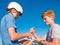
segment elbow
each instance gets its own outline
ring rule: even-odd
[[[11,41],[15,41],[15,36],[13,36],[11,37],[10,38]]]

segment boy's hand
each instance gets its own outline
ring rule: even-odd
[[[47,44],[47,41],[43,40],[41,40],[41,43],[45,45]]]
[[[30,31],[31,34],[33,35],[35,32],[34,28],[31,28]]]
[[[32,39],[32,34],[29,32],[26,34],[28,39]]]

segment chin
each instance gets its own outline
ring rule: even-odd
[[[49,23],[46,23],[46,25],[49,25]]]
[[[17,19],[17,17],[14,18]]]

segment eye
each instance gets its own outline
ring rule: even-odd
[[[46,18],[43,19],[46,20]]]

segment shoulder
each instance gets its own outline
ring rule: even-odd
[[[59,24],[55,24],[52,29],[52,38],[59,38],[60,40],[60,25]]]
[[[58,24],[54,24],[53,28],[52,29],[53,32],[60,32],[60,25]]]
[[[9,18],[14,18],[12,14],[6,14],[6,17]]]
[[[54,24],[53,28],[60,28],[60,25],[58,24]]]
[[[7,14],[5,18],[7,19],[5,20],[14,20],[14,18],[12,14]]]

